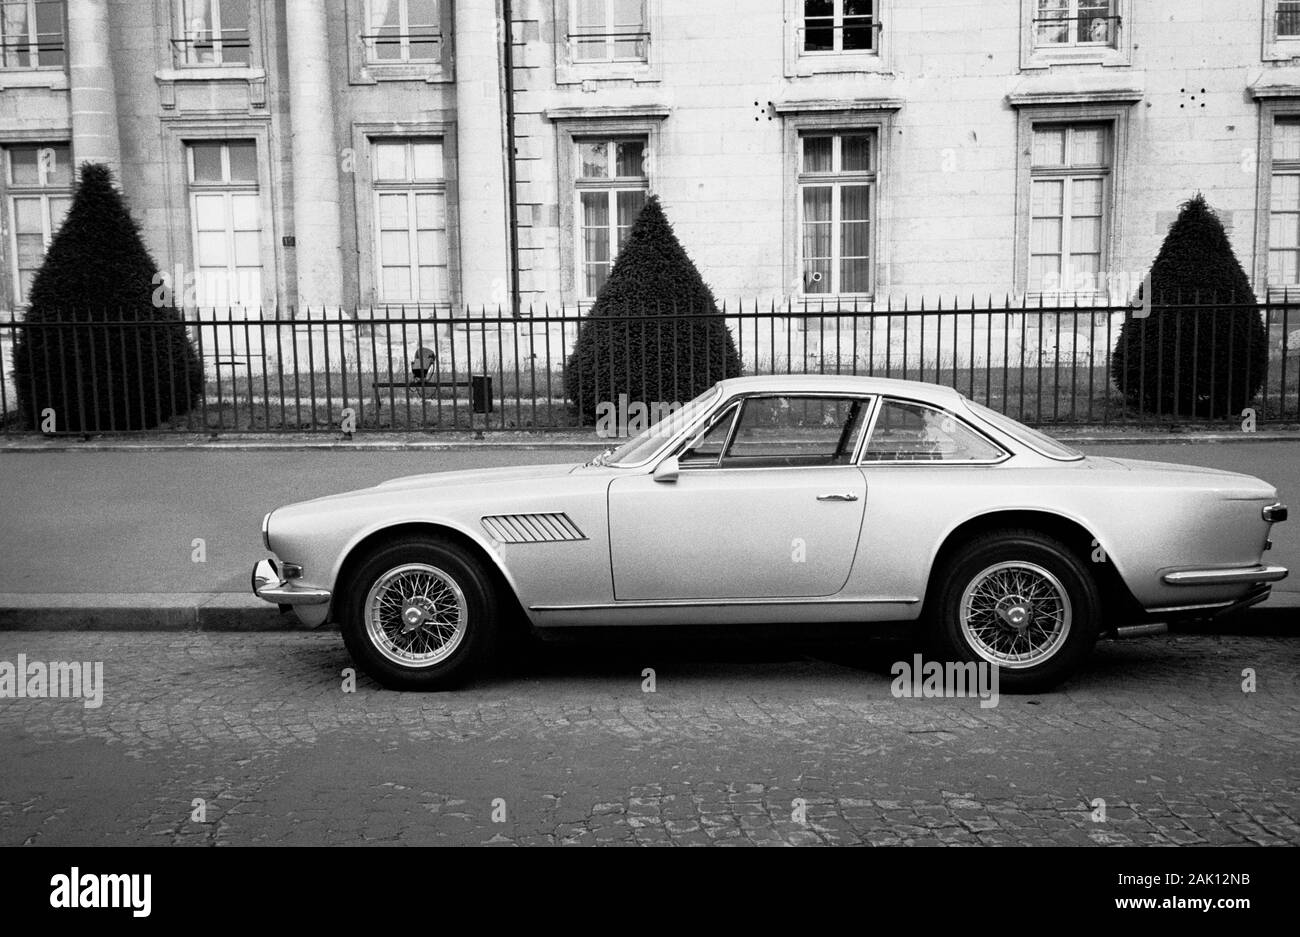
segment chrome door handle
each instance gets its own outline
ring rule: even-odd
[[[853,493],[829,493],[817,496],[817,501],[832,502],[854,502],[859,500],[858,495]]]

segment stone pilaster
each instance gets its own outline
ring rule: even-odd
[[[110,55],[109,0],[69,0],[67,8],[70,99],[73,159],[76,163],[91,162],[107,164],[117,175],[121,170],[121,155],[115,82]]]
[[[330,71],[333,58],[328,42],[326,0],[293,0],[285,5],[288,44],[293,205],[296,269],[296,303],[299,308],[340,308],[343,302],[342,247],[339,171],[340,162],[335,139],[334,97]]]
[[[492,0],[465,0],[454,4],[457,152],[461,301],[476,307],[484,303],[508,308],[510,295],[507,225],[504,108],[497,3]]]

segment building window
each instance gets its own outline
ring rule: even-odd
[[[567,37],[570,47],[570,60],[576,64],[605,62],[610,63],[647,62],[650,34],[648,30],[645,4],[644,0],[567,0],[570,4],[570,30]]]
[[[262,219],[259,190],[256,144],[251,141],[203,141],[188,145],[188,163],[195,277],[196,304],[201,307],[257,307],[262,303],[262,257],[261,241]]]
[[[0,0],[0,43],[3,49],[3,67],[7,69],[63,68],[65,64],[65,0]]]
[[[251,60],[250,0],[180,0],[179,10],[181,34],[173,43],[177,49],[180,64],[192,66],[221,65],[248,66]]]
[[[1274,13],[1276,36],[1280,39],[1300,39],[1300,0],[1277,0],[1277,8]]]
[[[876,47],[875,32],[880,27],[876,17],[874,0],[804,0],[803,26],[800,47],[803,53],[850,53],[873,52]]]
[[[871,225],[876,179],[875,132],[858,130],[837,132],[811,131],[799,135],[798,189],[802,287],[803,294],[868,294],[872,291]]]
[[[1300,286],[1300,118],[1291,118],[1275,122],[1273,133],[1269,217],[1268,258],[1268,286],[1285,288]]]
[[[375,215],[375,262],[377,267],[378,301],[383,304],[422,303],[446,303],[450,302],[446,199],[446,180],[442,141],[436,138],[380,139],[372,143],[372,175]]]
[[[1030,190],[1029,287],[1030,292],[1095,292],[1103,288],[1097,283],[1102,272],[1103,243],[1107,226],[1107,188],[1111,172],[1111,132],[1108,124],[1070,124],[1062,125],[1036,125],[1033,129]]]
[[[643,136],[618,139],[588,139],[575,141],[577,163],[576,200],[579,278],[584,298],[595,298],[607,280],[617,255],[647,197],[649,181],[646,169],[647,141]]]
[[[1037,8],[1033,23],[1035,43],[1041,47],[1115,46],[1121,18],[1116,14],[1115,0],[1037,0]]]
[[[363,38],[366,44],[368,61],[375,63],[425,63],[438,61],[441,36],[438,0],[366,0],[366,26]]]
[[[8,207],[10,238],[10,270],[14,304],[20,306],[27,302],[32,282],[44,259],[46,251],[72,203],[73,177],[69,146],[65,144],[11,146],[6,150]]]

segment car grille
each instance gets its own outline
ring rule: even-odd
[[[504,543],[532,543],[586,540],[586,535],[563,513],[535,513],[486,516],[481,519],[482,526],[494,539]]]

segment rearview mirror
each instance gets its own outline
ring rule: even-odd
[[[679,472],[679,461],[676,456],[672,456],[660,462],[653,473],[653,478],[656,482],[667,483],[677,482]]]

